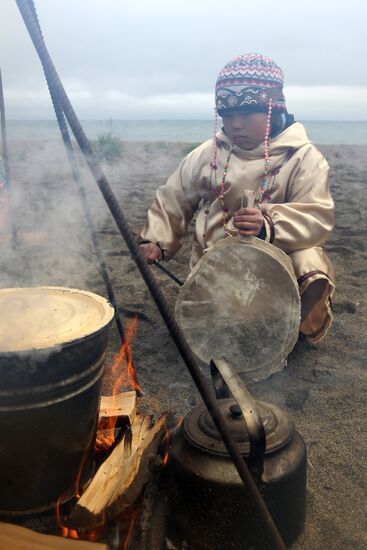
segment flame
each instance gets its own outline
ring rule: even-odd
[[[137,376],[134,368],[131,344],[137,329],[137,316],[128,323],[124,340],[119,351],[114,357],[110,373],[114,378],[112,394],[113,398],[112,403],[114,407],[114,397],[121,389],[121,387],[129,385],[136,391],[138,395],[142,395],[142,391],[137,379]],[[96,452],[108,450],[113,444],[115,440],[114,430],[118,417],[115,416],[111,417],[104,417],[99,423],[95,448]],[[62,537],[76,539],[80,538],[78,532],[74,529],[67,528],[63,523],[60,512],[61,501],[65,498],[66,494],[62,494],[58,499],[56,506],[56,515],[57,523],[60,529],[60,533]],[[121,550],[128,550],[131,540],[138,513],[137,509],[132,509],[128,516],[129,524],[126,537]],[[80,483],[84,465],[88,452],[88,448],[84,451],[75,481],[75,494],[76,498],[80,499]],[[81,536],[92,542],[96,541],[100,533],[104,527],[89,531]]]
[[[60,511],[60,507],[62,499],[66,496],[66,492],[58,498],[55,509],[56,515],[57,523],[61,531],[61,536],[66,538],[79,539],[78,532],[74,529],[70,529],[65,527],[61,519]],[[80,482],[82,474],[86,459],[90,446],[87,446],[83,452],[77,473],[75,484],[75,495],[78,500],[80,497]]]
[[[169,456],[168,447],[167,450],[163,459],[163,466],[165,467],[167,465]]]
[[[86,533],[86,537],[89,542],[96,542],[98,534],[99,534],[97,530],[93,530]]]
[[[86,531],[84,534],[84,538],[90,542],[96,542],[99,536],[104,532],[106,528],[106,524],[102,525],[101,526],[89,531]]]
[[[105,529],[105,525],[104,525],[93,530],[87,531],[80,536],[77,530],[66,527],[63,523],[61,518],[60,511],[61,500],[64,498],[65,494],[62,494],[59,498],[56,504],[56,517],[58,526],[60,530],[60,535],[65,538],[78,539],[78,540],[83,539],[87,540],[91,542],[96,542],[98,537]]]
[[[165,467],[168,461],[169,455],[169,451],[170,435],[167,424],[167,422],[166,420],[164,424],[165,434],[163,438],[162,443],[165,447],[165,454],[163,458],[163,466]]]
[[[175,423],[171,431],[168,429],[167,420],[166,420],[164,424],[165,430],[165,434],[163,438],[162,443],[163,444],[165,449],[165,453],[162,462],[164,468],[167,465],[169,457],[169,450],[171,435],[172,430],[177,430],[180,426],[184,420],[184,416],[180,416]]]
[[[80,482],[87,455],[90,447],[88,445],[84,451],[81,460],[77,474],[77,476],[75,482],[75,495],[78,500],[80,497]]]
[[[77,531],[73,529],[70,529],[64,526],[61,519],[60,512],[60,507],[61,501],[64,497],[66,495],[62,494],[64,495],[60,495],[56,504],[56,515],[57,523],[60,529],[60,533],[62,537],[66,538],[79,539],[79,537]]]
[[[96,438],[95,447],[95,451],[98,453],[103,451],[107,451],[113,444],[115,440],[114,429],[115,425],[117,421],[118,417],[113,417],[103,418],[99,423],[98,430]]]
[[[113,363],[111,369],[111,376],[115,376],[115,379],[111,396],[115,396],[120,390],[121,386],[128,385],[134,388],[138,395],[142,395],[142,391],[137,379],[136,372],[133,363],[131,343],[136,333],[137,327],[137,315],[127,324],[125,339],[119,351],[114,357]],[[114,431],[118,416],[103,418],[99,425],[96,442],[96,452],[105,451],[109,449],[113,444],[115,440]]]
[[[121,544],[121,550],[129,550],[129,547],[131,542],[134,529],[138,514],[138,510],[137,508],[133,508],[127,513],[129,514],[123,514],[126,518],[126,515],[129,517],[130,515],[130,520],[125,540],[123,544],[122,546]]]
[[[111,375],[117,375],[114,385],[113,394],[117,393],[118,389],[121,385],[129,383],[137,392],[142,392],[138,382],[133,364],[132,355],[131,344],[137,329],[137,315],[128,323],[125,338],[118,353],[115,355],[111,369]],[[127,370],[123,369],[125,362],[127,363]]]
[[[127,363],[128,377],[130,385],[133,387],[139,396],[143,395],[143,393],[138,381],[135,369],[133,363],[132,355],[132,351],[130,347],[128,347],[126,351],[127,359],[128,359]]]

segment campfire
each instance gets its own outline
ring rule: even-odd
[[[27,489],[23,490],[12,503],[14,510],[19,506],[19,512],[0,513],[5,523],[0,524],[0,547],[5,548],[8,541],[15,548],[60,548],[73,548],[74,538],[84,542],[77,548],[122,548],[126,550],[132,547],[136,527],[143,509],[142,504],[145,489],[153,479],[157,480],[167,460],[167,436],[166,415],[154,420],[151,416],[137,413],[137,397],[142,394],[134,368],[132,354],[132,342],[137,329],[137,318],[126,325],[125,338],[109,369],[109,378],[114,380],[111,395],[101,397],[99,401],[98,425],[95,440],[88,443],[80,455],[73,485],[59,496],[52,512],[46,499],[43,508],[29,505],[27,510],[22,507],[22,497],[28,503]],[[0,308],[2,312],[13,305],[14,329],[18,320],[24,320],[27,311],[32,316],[35,328],[29,329],[28,322],[23,323],[17,336],[24,346],[11,339],[12,327],[6,332],[1,350],[5,366],[25,361],[21,356],[9,353],[8,348],[28,356],[26,349],[42,344],[49,339],[53,331],[51,317],[41,334],[37,329],[37,321],[45,307],[54,315],[54,322],[58,332],[76,331],[82,317],[89,320],[97,315],[103,318],[106,326],[111,322],[110,307],[105,300],[89,293],[67,289],[48,287],[37,289],[10,289],[1,291]],[[48,535],[24,527],[35,524],[34,519],[53,516]],[[55,341],[55,354],[49,353],[52,360],[47,363],[54,370],[58,370],[55,358],[67,369],[59,358],[64,346]],[[41,414],[52,415],[52,409],[58,406],[49,395],[50,406],[43,409]],[[57,477],[60,471],[52,470],[52,464],[45,464],[45,475]],[[87,349],[83,337],[78,344],[79,353],[84,345],[84,354],[96,345],[93,340]],[[86,477],[85,471],[89,462],[96,463],[94,475]],[[44,369],[44,352],[41,348],[39,356],[35,356]],[[42,477],[35,487],[42,494]],[[73,406],[72,397],[65,396],[69,408]],[[39,402],[33,402],[30,410],[39,407]],[[95,368],[86,363],[86,373]],[[3,383],[14,383],[11,375]],[[99,352],[103,362],[104,354],[102,348]],[[7,508],[3,498],[2,511]],[[88,392],[86,383],[81,389]],[[7,404],[2,397],[2,407]],[[72,320],[68,313],[73,310]],[[60,415],[68,414],[62,409]],[[80,356],[77,362],[84,363]],[[83,384],[86,375],[82,372]],[[66,461],[63,468],[69,468]],[[92,418],[88,423],[95,424]],[[101,371],[97,370],[99,380]],[[15,399],[18,391],[13,392]],[[24,407],[23,401],[18,407]]]
[[[153,423],[152,417],[140,415],[136,411],[136,391],[132,390],[110,396],[101,397],[99,424],[96,441],[96,461],[101,462],[95,474],[84,489],[79,488],[80,473],[75,483],[75,503],[68,515],[64,515],[60,502],[64,496],[60,496],[55,509],[55,516],[59,534],[50,535],[42,534],[21,526],[7,523],[0,524],[0,547],[5,548],[6,541],[13,544],[12,548],[47,548],[74,549],[73,539],[79,539],[80,543],[74,548],[96,550],[104,548],[128,550],[133,547],[134,531],[143,510],[141,501],[144,496],[144,489],[150,481],[158,479],[161,470],[167,460],[166,441],[166,417],[162,417]],[[114,432],[117,436],[113,436],[107,432]],[[121,357],[121,352],[115,358]]]

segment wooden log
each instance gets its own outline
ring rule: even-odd
[[[157,455],[158,449],[166,430],[165,424],[166,420],[163,416],[152,426],[150,417],[142,416],[137,416],[132,426],[132,440],[128,441],[129,437],[127,432],[124,437],[118,444],[111,454],[100,467],[86,490],[77,503],[70,517],[70,523],[74,528],[88,530],[93,529],[116,517],[120,513],[132,506],[140,495],[145,484],[151,479],[153,474],[149,466],[150,460]]]
[[[101,397],[99,414],[100,418],[119,417],[127,417],[131,425],[136,417],[136,391],[127,391],[122,393],[111,396],[103,396]]]
[[[99,415],[98,430],[96,442],[96,450],[111,451],[111,446],[116,436],[115,428],[121,428],[121,435],[128,427],[132,425],[136,415],[136,401],[137,395],[135,391],[128,391],[112,396],[102,396],[100,404]],[[116,445],[117,441],[115,441],[114,446]]]
[[[108,546],[104,544],[66,538],[38,533],[26,528],[17,525],[5,523],[0,523],[0,548],[6,550],[108,550]]]

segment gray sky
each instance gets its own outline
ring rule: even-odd
[[[367,2],[363,0],[251,0],[45,0],[35,0],[36,6],[48,48],[65,87],[80,118],[116,119],[211,118],[213,111],[214,86],[217,74],[224,64],[238,54],[254,51],[270,56],[280,65],[285,74],[288,109],[300,119],[333,120],[367,120]],[[8,118],[54,118],[40,64],[14,0],[0,0],[0,60]]]

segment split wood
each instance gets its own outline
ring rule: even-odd
[[[137,396],[135,391],[128,391],[112,396],[101,396],[99,415],[100,419],[114,417],[126,417],[132,425],[136,415],[136,398]]]
[[[78,530],[90,530],[104,524],[132,506],[141,494],[144,486],[154,475],[150,466],[151,461],[157,458],[158,450],[166,431],[166,417],[162,417],[153,425],[150,417],[137,415],[131,426],[132,438],[128,430],[109,456],[100,467],[86,490],[78,501],[69,519],[72,526]]]

